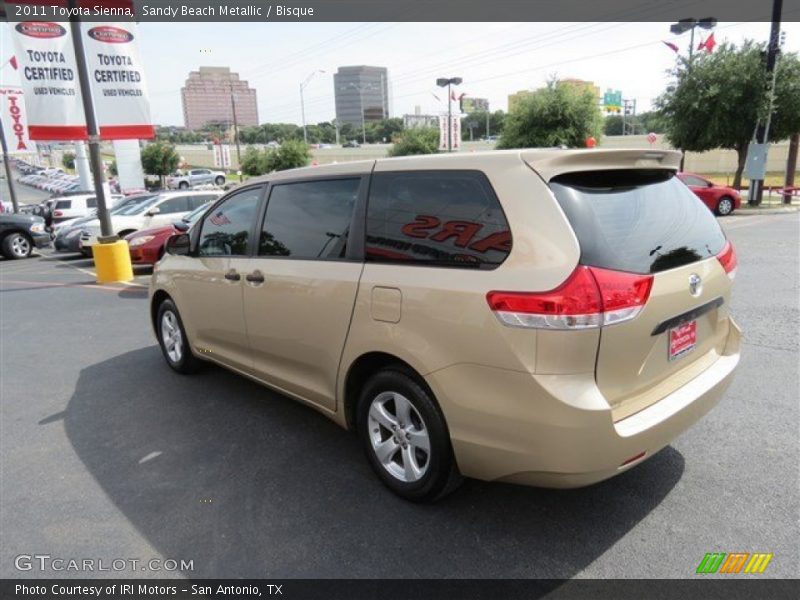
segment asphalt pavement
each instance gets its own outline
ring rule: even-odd
[[[223,369],[211,366],[195,376],[179,376],[166,367],[150,329],[146,291],[148,273],[139,271],[131,284],[95,285],[91,260],[48,254],[26,261],[0,261],[0,466],[3,470],[0,491],[0,577],[84,576],[185,577],[412,577],[445,578],[691,577],[706,552],[769,552],[775,555],[763,577],[796,577],[798,563],[798,416],[800,214],[738,215],[720,220],[736,246],[740,264],[731,310],[745,334],[741,366],[725,398],[709,415],[653,458],[616,478],[588,488],[558,491],[472,481],[437,505],[415,505],[396,498],[377,481],[362,455],[356,439],[317,413]],[[192,566],[172,572],[140,569],[90,573],[17,570],[14,557],[38,553],[67,558],[193,560]]]

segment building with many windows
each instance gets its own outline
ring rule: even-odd
[[[389,117],[389,91],[388,72],[385,67],[363,66],[340,66],[334,76],[334,85],[336,116],[337,120],[340,124],[348,123],[360,129],[362,122],[380,121]]]
[[[234,105],[238,127],[254,126],[259,125],[257,105],[256,90],[249,87],[248,82],[240,80],[238,73],[232,73],[228,67],[200,67],[198,71],[191,71],[181,91],[185,127],[191,130],[200,129],[210,124],[228,127],[233,123]]]

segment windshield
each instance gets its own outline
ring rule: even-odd
[[[562,175],[551,181],[550,186],[571,224],[580,243],[582,264],[635,273],[654,273],[674,268],[714,256],[722,250],[725,242],[724,234],[711,212],[670,170],[607,170]]]

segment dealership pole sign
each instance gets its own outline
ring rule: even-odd
[[[23,153],[36,153],[36,144],[30,140],[28,133],[26,109],[22,89],[18,87],[0,87],[0,115],[6,139],[6,143],[10,154]]]
[[[40,21],[23,21],[14,26],[14,41],[28,111],[30,139],[47,140],[87,140],[87,130],[84,116],[75,55],[70,31],[59,23]],[[86,58],[101,140],[154,138],[142,66],[137,43],[134,23],[82,23]]]

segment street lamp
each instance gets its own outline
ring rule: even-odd
[[[670,32],[676,35],[681,35],[687,31],[691,31],[689,51],[689,60],[688,64],[690,68],[694,50],[694,32],[697,27],[708,30],[714,28],[717,23],[717,19],[712,17],[699,19],[693,18],[682,19],[670,26]]]
[[[370,83],[366,83],[358,84],[351,82],[344,87],[355,89],[359,91],[360,110],[362,123],[362,143],[366,145],[366,141],[365,118],[363,102],[363,91],[369,89],[374,89],[376,84]]]
[[[307,133],[305,116],[304,107],[304,89],[315,75],[321,73],[325,73],[325,71],[320,69],[312,72],[300,85],[301,112],[304,141],[307,145]]]
[[[437,78],[436,82],[439,87],[447,87],[448,109],[447,134],[447,151],[452,152],[452,108],[451,103],[452,99],[451,88],[452,85],[459,85],[462,83],[463,79],[459,77],[454,77],[452,78]]]

